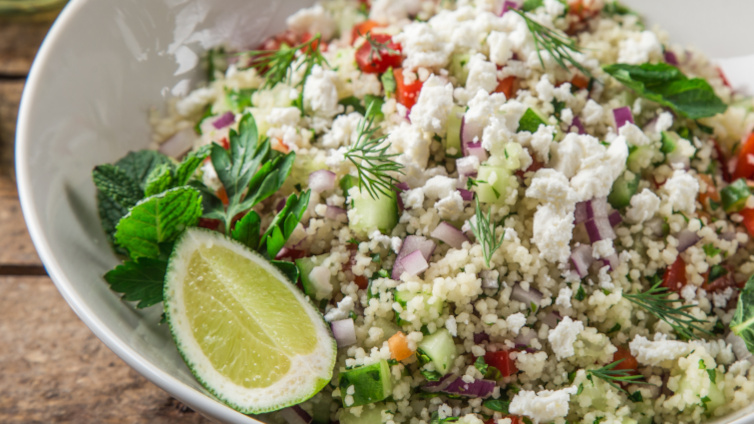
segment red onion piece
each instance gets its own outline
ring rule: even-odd
[[[477,124],[471,124],[466,122],[465,115],[462,119],[461,128],[461,142],[463,154],[465,156],[475,156],[479,158],[480,163],[486,161],[487,157],[487,153],[481,145],[481,137],[483,128]]]
[[[402,263],[402,259],[417,250],[421,252],[425,260],[428,261],[432,254],[436,246],[436,243],[423,237],[414,235],[410,235],[405,238],[398,254],[390,277],[395,280],[399,279],[404,270]]]
[[[702,239],[696,233],[689,230],[684,230],[679,233],[675,236],[678,240],[679,244],[677,248],[678,252],[683,252],[700,241]]]
[[[467,156],[476,156],[479,160],[480,163],[485,162],[488,157],[487,151],[481,146],[481,143],[469,143],[466,147]]]
[[[595,198],[587,202],[586,206],[587,216],[588,219],[595,218],[599,218],[608,217],[609,211],[607,197],[598,197],[600,198]]]
[[[309,176],[308,180],[309,188],[313,191],[319,193],[329,190],[332,190],[335,186],[335,181],[336,175],[334,172],[327,170],[318,170],[313,172]]]
[[[475,333],[473,337],[474,343],[476,344],[480,344],[486,341],[488,342],[490,340],[490,336],[488,334],[484,333]]]
[[[628,106],[617,108],[612,110],[616,125],[616,128],[620,128],[627,123],[633,124],[634,122],[631,110]]]
[[[233,112],[228,111],[212,122],[213,127],[218,130],[229,126],[235,122],[235,116]]]
[[[503,6],[499,16],[503,16],[506,12],[510,10],[514,10],[519,8],[519,6],[516,2],[508,0],[506,0],[503,4]]]
[[[187,128],[176,133],[160,145],[158,149],[160,153],[173,158],[179,158],[185,155],[192,147],[197,137],[196,134],[192,128]]]
[[[607,239],[613,240],[617,237],[607,216],[604,217],[596,217],[585,222],[585,227],[592,243]]]
[[[571,255],[570,259],[574,267],[574,269],[580,278],[584,278],[588,273],[590,267],[594,260],[591,246],[582,244],[574,248]]]
[[[672,51],[666,50],[664,53],[664,58],[665,62],[669,64],[674,66],[678,66],[680,64],[679,63],[676,56]]]
[[[537,333],[534,330],[527,327],[523,327],[518,335],[513,340],[517,347],[520,346],[528,347],[533,339],[537,337]]]
[[[336,341],[338,349],[340,348],[356,344],[357,341],[356,336],[354,322],[352,318],[335,321],[330,323],[333,335]]]
[[[541,301],[543,297],[542,293],[530,286],[528,291],[523,289],[520,284],[516,283],[513,287],[511,294],[511,299],[524,303],[527,305],[535,304],[533,305],[539,306]]]
[[[290,407],[280,410],[279,413],[288,424],[310,424],[312,421],[312,417],[305,411],[299,406],[295,405],[295,406]]]
[[[458,189],[458,191],[464,201],[468,201],[469,202],[473,200],[473,196],[474,196],[473,192],[465,189]]]
[[[467,237],[459,230],[455,227],[443,221],[433,230],[430,236],[436,238],[441,241],[456,249],[461,249],[464,242],[469,241]]]
[[[394,184],[394,186],[400,191],[406,191],[410,189],[408,183],[404,182],[399,182]]]
[[[602,259],[603,264],[604,264],[610,267],[610,270],[615,270],[620,265],[620,261],[618,255],[614,253],[606,258]]]
[[[587,202],[580,202],[575,205],[574,220],[574,224],[579,224],[584,222],[588,220],[589,218],[587,210]]]
[[[459,395],[467,397],[480,398],[485,398],[491,395],[496,385],[495,381],[481,379],[477,379],[470,383],[465,382],[462,377],[458,377],[447,386],[443,391],[444,393]]]
[[[403,268],[403,272],[408,274],[412,276],[417,275],[423,272],[430,266],[420,250],[416,250],[401,259],[401,264]]]
[[[329,219],[341,222],[347,222],[347,211],[344,209],[339,207],[333,206],[328,205],[325,213],[325,217]]]
[[[458,377],[454,374],[447,374],[441,378],[437,381],[432,381],[422,386],[422,390],[426,392],[435,393],[443,391],[447,386]]]
[[[576,117],[574,117],[572,122],[572,126],[575,126],[578,130],[578,134],[582,135],[587,133],[586,132],[580,119],[577,115]]]
[[[562,319],[562,317],[555,311],[551,311],[546,314],[544,318],[541,319],[541,322],[547,324],[550,329],[551,329],[555,328]]]
[[[623,219],[619,211],[613,211],[613,212],[609,214],[608,219],[611,225],[611,226],[615,227],[621,223]]]

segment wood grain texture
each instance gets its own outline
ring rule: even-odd
[[[45,15],[40,17],[18,18],[0,18],[0,75],[16,77],[27,75],[36,53],[45,36],[54,16]]]
[[[0,348],[0,366],[3,376],[0,385],[0,423],[16,423],[210,423],[210,421],[180,404],[129,367],[101,343],[70,309],[48,277],[0,277]]]

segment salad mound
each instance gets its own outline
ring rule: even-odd
[[[136,152],[93,171],[103,228],[123,263],[104,276],[113,289],[141,308],[159,304],[180,267],[167,261],[194,227],[252,251],[243,254],[296,283],[298,293],[268,302],[281,334],[293,334],[304,325],[280,311],[312,307],[289,299],[307,298],[317,310],[306,316],[324,319],[332,333],[301,334],[314,346],[338,345],[332,379],[312,398],[295,406],[271,392],[265,401],[284,409],[264,419],[292,423],[440,423],[497,424],[589,422],[614,423],[704,422],[747,407],[754,396],[754,206],[754,100],[730,88],[722,72],[697,51],[669,44],[666,33],[647,29],[636,12],[609,0],[325,1],[288,17],[286,30],[245,51],[209,50],[207,57],[207,83],[169,104],[167,116],[153,112],[154,149]],[[212,287],[243,287],[244,274],[212,279]],[[226,365],[213,359],[213,367],[260,374],[233,356]],[[198,320],[192,324],[208,335],[215,319]],[[248,286],[227,298],[251,300]],[[271,356],[262,361],[296,375]],[[203,311],[200,295],[191,297],[194,311]],[[301,376],[321,373],[299,363]],[[204,355],[218,359],[228,352],[207,350]],[[227,343],[241,353],[244,339]],[[221,399],[229,399],[221,388],[210,388]],[[224,335],[244,332],[223,326]],[[172,291],[165,304],[179,304]],[[216,259],[234,269],[234,259]],[[260,278],[246,267],[249,282]]]

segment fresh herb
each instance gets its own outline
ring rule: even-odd
[[[699,325],[707,322],[690,314],[687,310],[694,307],[694,305],[685,305],[675,306],[676,303],[681,303],[681,299],[672,299],[669,297],[671,293],[667,288],[661,286],[662,280],[655,282],[650,289],[642,293],[630,294],[623,294],[623,297],[635,304],[643,308],[654,316],[670,325],[680,337],[687,340],[700,338],[693,332],[696,331],[709,335],[713,334],[709,331]]]
[[[628,399],[635,403],[639,402],[643,402],[643,397],[641,392],[637,390],[628,396]]]
[[[746,344],[747,348],[750,352],[754,352],[754,275],[752,275],[747,282],[740,294],[735,312],[729,326],[732,332],[743,339]]]
[[[305,66],[303,77],[298,85],[303,85],[315,65],[321,66],[328,63],[320,51],[321,37],[319,33],[307,41],[292,47],[283,44],[277,51],[261,50],[255,50],[241,53],[250,56],[251,62],[250,67],[255,68],[265,80],[265,82],[262,88],[270,88],[285,80],[289,80],[293,69],[293,64],[297,57],[303,56],[303,59],[296,65],[295,70],[301,69],[299,67]]]
[[[436,411],[432,413],[431,417],[430,424],[441,424],[453,422],[459,421],[460,417],[452,417],[454,416],[443,418],[439,418],[439,413]]]
[[[679,114],[690,119],[697,119],[712,116],[723,112],[727,109],[727,105],[715,95],[714,91],[706,80],[699,78],[688,79],[677,67],[664,63],[651,64],[646,63],[641,65],[615,64],[604,66],[603,70],[634,91],[639,95],[650,100],[672,109]]]
[[[728,274],[728,270],[724,267],[720,265],[713,265],[710,270],[707,278],[710,283],[715,281],[720,278]]]
[[[423,369],[419,371],[425,378],[428,381],[439,381],[439,380],[442,376],[436,371],[431,371]]]
[[[486,265],[490,267],[491,258],[493,254],[502,244],[504,236],[502,233],[498,238],[495,230],[496,224],[491,222],[491,212],[488,212],[486,218],[482,211],[478,198],[476,198],[475,213],[475,222],[471,227],[472,230],[478,242],[481,244]]]
[[[235,113],[241,113],[245,111],[245,109],[252,106],[252,95],[258,90],[255,88],[251,88],[235,90],[226,88],[225,91],[226,101],[231,110]]]
[[[366,117],[360,121],[357,128],[358,134],[356,143],[345,153],[345,157],[354,164],[357,170],[359,188],[364,188],[373,199],[377,199],[380,193],[387,196],[392,192],[396,179],[390,173],[394,172],[402,174],[403,165],[392,159],[399,155],[386,152],[390,145],[386,141],[386,136],[377,137],[376,134],[380,127],[374,125],[375,118],[372,112],[375,104],[371,103],[366,112]]]
[[[584,286],[580,284],[578,289],[574,297],[576,301],[582,301],[584,300],[586,296],[585,291],[583,287]]]
[[[276,215],[266,231],[262,236],[260,241],[259,252],[271,259],[276,257],[277,253],[281,250],[293,231],[300,221],[307,207],[310,195],[310,191],[308,190],[298,196],[292,194],[289,196],[283,209]]]
[[[508,409],[511,402],[506,400],[500,399],[488,399],[483,402],[482,406],[494,411],[499,412],[505,415],[509,413]]]
[[[392,68],[387,68],[389,69],[380,76],[380,77],[385,93],[386,97],[390,97],[395,92],[397,88],[397,84],[394,76]]]
[[[123,300],[130,301],[138,301],[136,308],[144,308],[162,302],[163,298],[164,278],[167,267],[167,262],[163,260],[147,258],[141,258],[135,261],[128,261],[118,266],[104,275],[105,280],[109,283],[112,290],[120,293],[124,293]]]
[[[590,370],[586,370],[587,378],[589,380],[594,384],[594,377],[599,378],[620,391],[627,393],[618,383],[650,384],[644,381],[638,381],[644,379],[644,376],[640,374],[637,375],[631,374],[631,370],[625,369],[614,369],[625,359],[620,359],[598,369]]]
[[[489,367],[489,366],[485,361],[484,356],[479,356],[474,363],[474,367],[478,370],[479,370],[482,375],[486,374]]]
[[[721,251],[722,250],[716,247],[712,243],[708,243],[703,246],[703,250],[708,257],[713,257],[719,254],[720,254]]]
[[[717,374],[715,368],[707,369],[706,366],[704,359],[700,359],[699,362],[699,369],[704,370],[706,371],[711,382],[711,383],[716,384],[716,380]]]
[[[375,39],[371,34],[372,33],[368,31],[365,35],[366,42],[370,45],[369,62],[371,63],[375,63],[375,61],[382,59],[382,54],[400,54],[400,52],[393,49],[389,46],[389,42],[380,42]]]
[[[531,32],[540,62],[543,68],[545,67],[541,52],[544,48],[562,69],[568,70],[566,62],[571,64],[589,78],[593,78],[592,74],[579,62],[573,58],[572,53],[581,53],[574,40],[564,34],[540,24],[528,16],[527,13],[513,9],[511,11],[520,15],[525,21],[530,32]]]
[[[745,178],[739,178],[727,186],[720,190],[721,199],[724,210],[728,213],[737,212],[743,209],[746,205],[746,203],[751,193]]]
[[[622,328],[621,327],[620,323],[616,323],[612,328],[607,331],[607,334],[613,333],[618,331]]]

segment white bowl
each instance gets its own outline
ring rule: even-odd
[[[261,0],[73,0],[64,10],[47,37],[34,64],[24,92],[18,123],[16,158],[19,193],[28,228],[40,256],[60,292],[85,324],[113,351],[145,377],[197,411],[220,422],[251,423],[258,421],[236,412],[215,400],[197,383],[180,358],[165,326],[159,326],[160,308],[138,311],[111,292],[101,276],[117,263],[100,228],[90,170],[96,165],[113,161],[129,151],[145,147],[151,138],[146,115],[151,107],[163,105],[167,98],[184,92],[202,76],[197,63],[202,51],[227,40],[238,47],[250,47],[283,27],[284,18],[312,0],[265,1]],[[730,0],[713,6],[708,0],[634,0],[627,3],[647,12],[650,20],[671,29],[674,39],[699,46],[713,57],[730,57],[754,53],[745,34],[754,6],[749,0]],[[752,83],[751,72],[743,72],[736,84]],[[740,418],[754,411],[754,407],[735,415]]]

